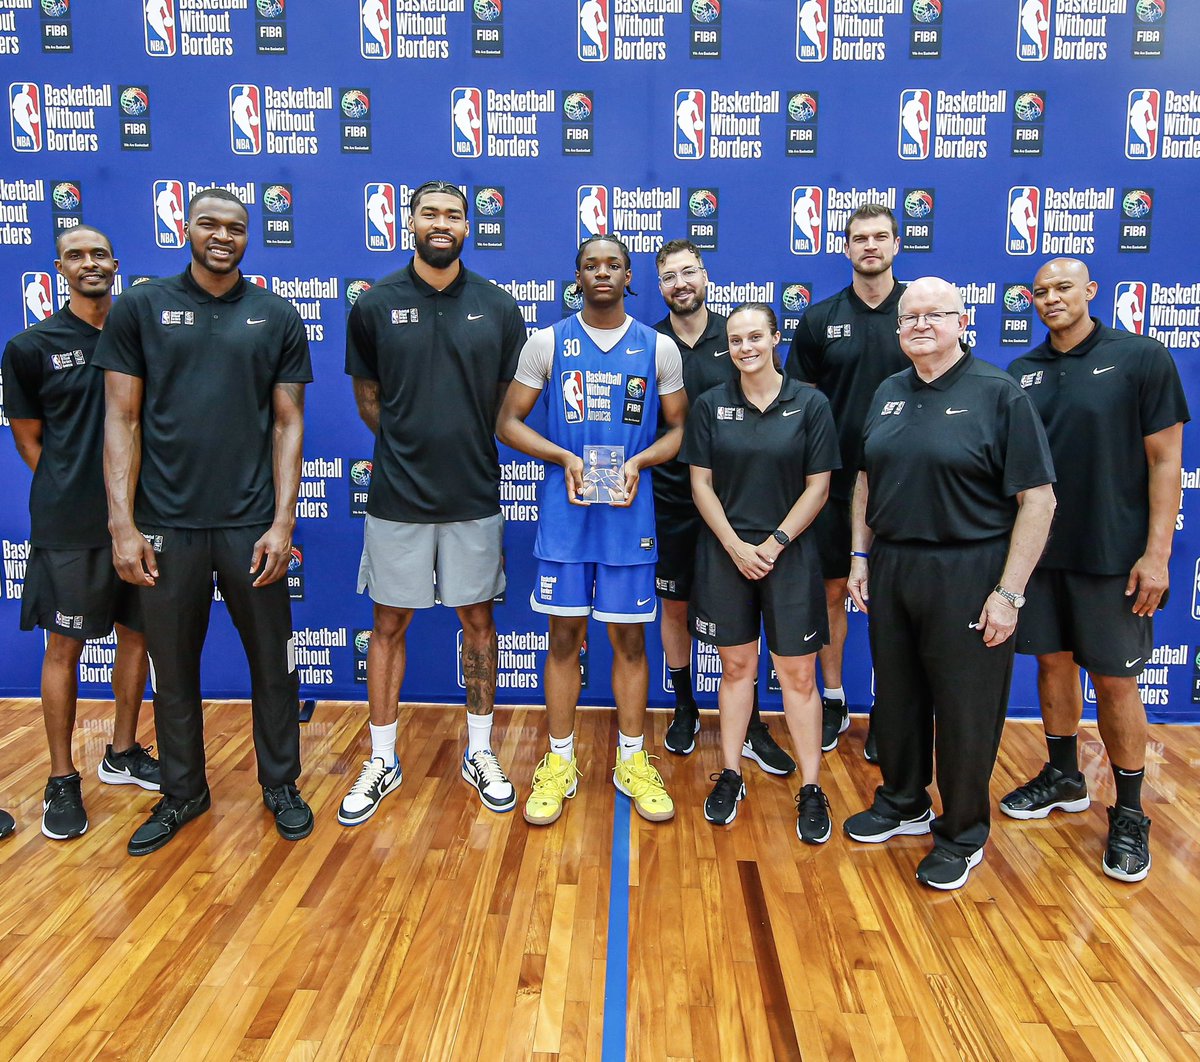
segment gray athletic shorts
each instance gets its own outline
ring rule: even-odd
[[[503,514],[477,520],[435,524],[394,522],[367,515],[365,519],[364,542],[358,577],[358,593],[366,591],[374,602],[391,607],[415,609],[428,608],[440,603],[453,608],[494,600],[506,587],[502,548],[504,524]]]

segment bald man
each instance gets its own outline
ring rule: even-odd
[[[1044,547],[1054,509],[1053,470],[1044,431],[1031,401],[1006,373],[965,351],[960,342],[969,320],[957,287],[930,276],[909,284],[897,305],[900,346],[913,366],[884,380],[868,407],[852,511],[852,560],[847,589],[867,616],[878,691],[873,715],[882,779],[871,806],[844,822],[846,835],[862,843],[883,843],[898,835],[934,835],[933,847],[915,869],[920,883],[941,890],[958,889],[981,860],[990,825],[989,782],[1004,723],[1013,664],[1013,634],[1027,581]],[[929,794],[935,754],[942,813],[934,818]]]
[[[1096,694],[1098,723],[1114,775],[1117,802],[1108,810],[1109,832],[1101,869],[1122,882],[1143,880],[1150,869],[1149,826],[1141,801],[1148,723],[1137,680],[1154,651],[1153,613],[1166,602],[1168,566],[1179,503],[1182,427],[1190,416],[1176,367],[1168,350],[1155,340],[1106,327],[1088,312],[1098,287],[1081,260],[1062,258],[1049,261],[1037,272],[1033,288],[1034,308],[1049,331],[1045,342],[1010,365],[1008,370],[1034,402],[1044,423],[1058,474],[1059,513],[1051,540],[1031,580],[1017,638],[1017,652],[1037,655],[1039,698],[1050,758],[1038,775],[1000,800],[1001,811],[1017,819],[1045,818],[1051,811],[1082,812],[1090,805],[1087,787],[1077,763],[1076,732],[1083,711],[1079,668],[1087,671]]]

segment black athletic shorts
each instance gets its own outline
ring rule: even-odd
[[[655,568],[656,591],[659,597],[670,600],[687,601],[691,595],[694,581],[697,541],[704,524],[703,520],[695,510],[688,513],[675,513],[668,511],[658,514],[656,521],[658,556]]]
[[[22,595],[20,629],[31,630],[38,626],[45,630],[80,640],[104,637],[119,623],[139,632],[143,629],[136,588],[120,579],[113,565],[111,546],[89,549],[31,549]]]
[[[1025,594],[1027,601],[1020,611],[1016,637],[1018,653],[1036,655],[1070,651],[1076,664],[1092,673],[1106,676],[1131,677],[1139,675],[1154,651],[1153,619],[1132,614],[1133,597],[1125,597],[1128,575],[1098,575],[1054,569],[1038,569],[1031,576]]]
[[[780,656],[800,656],[814,653],[830,641],[823,583],[814,546],[807,534],[792,542],[780,555],[772,572],[762,580],[748,580],[738,570],[731,557],[707,528],[700,537],[696,563],[696,579],[689,610],[689,629],[697,640],[717,646],[735,646],[757,641],[761,629],[765,629],[768,650]],[[744,541],[762,542],[771,532],[739,532]]]
[[[812,523],[810,531],[815,541],[823,580],[845,579],[849,576],[851,556],[850,502],[830,497]]]

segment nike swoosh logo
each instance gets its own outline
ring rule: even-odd
[[[807,635],[802,639],[806,642],[811,640],[819,633],[815,630]]]
[[[1142,658],[1138,657],[1131,661],[1127,660],[1125,663],[1125,668],[1131,668],[1141,661]]]
[[[480,314],[467,314],[467,321],[474,321],[480,319],[481,319],[486,315]]]
[[[268,319],[252,319],[248,318],[245,322],[249,325],[256,325],[266,323]]]
[[[1091,371],[1093,375],[1099,375],[1115,369],[1116,365],[1103,368],[1095,368]]]
[[[714,352],[713,357],[720,357],[728,353],[728,349]]]
[[[783,411],[782,415],[784,418],[802,411],[799,409],[792,409]]]
[[[955,409],[949,406],[945,411],[947,415],[953,415],[962,414],[970,411],[967,409]]]
[[[645,599],[639,599],[637,602],[638,607],[641,607],[648,603],[652,600],[652,597],[649,597]]]
[[[639,348],[633,349],[627,348],[625,352],[628,355],[635,355],[644,352],[644,348]]]

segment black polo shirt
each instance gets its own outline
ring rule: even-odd
[[[838,431],[842,460],[841,471],[832,475],[830,497],[844,502],[850,499],[859,462],[863,425],[871,399],[882,380],[910,365],[899,345],[896,320],[898,304],[906,285],[897,283],[879,307],[869,307],[850,286],[827,299],[810,306],[797,326],[785,365],[785,372],[791,377],[814,385],[828,397]]]
[[[148,526],[191,528],[234,527],[270,523],[275,513],[272,436],[274,421],[271,392],[280,383],[308,383],[312,378],[309,349],[302,320],[290,302],[242,278],[227,294],[215,298],[196,285],[189,268],[177,276],[152,280],[128,289],[113,306],[95,354],[96,366],[143,379],[141,467],[135,504],[135,521]]]
[[[110,545],[103,474],[104,377],[91,366],[100,331],[64,308],[11,339],[3,352],[4,405],[9,418],[42,421],[42,450],[30,490],[31,544],[44,549],[87,549]]]
[[[706,329],[694,346],[689,346],[672,328],[669,315],[654,325],[656,331],[674,340],[681,351],[685,391],[690,405],[694,406],[700,396],[715,386],[738,378],[738,371],[728,352],[729,347],[726,329],[727,317],[709,309]],[[655,467],[653,474],[654,495],[657,515],[689,516],[697,513],[692,498],[688,466],[679,458]],[[658,431],[659,438],[669,429],[663,418],[660,405]]]
[[[1028,397],[1005,372],[966,353],[949,370],[930,383],[924,383],[912,367],[885,380],[870,403],[864,431],[863,462],[869,485],[867,523],[877,537],[889,541],[946,544],[983,540],[1011,533],[1017,509],[1015,494],[1054,481],[1054,470],[1042,423]]]
[[[1092,333],[1070,351],[1060,353],[1051,346],[1050,339],[1010,364],[1008,370],[1030,397],[1043,420],[1058,476],[1056,522],[1039,567],[1099,574],[1126,574],[1146,548],[1149,513],[1149,486],[1144,437],[1191,418],[1177,369],[1169,351],[1154,339],[1108,328],[1095,319]]]
[[[349,376],[379,382],[381,410],[367,510],[372,516],[397,522],[436,523],[482,519],[499,513],[499,463],[494,431],[498,395],[514,375],[527,332],[517,303],[505,290],[463,267],[448,288],[439,292],[417,275],[410,265],[382,279],[357,300],[348,321],[345,370]]]
[[[698,399],[689,417],[680,458],[684,463],[712,470],[713,487],[731,526],[739,532],[768,532],[778,527],[804,490],[807,476],[839,468],[837,433],[827,399],[819,392],[785,376],[778,396],[763,412],[745,399],[739,378],[708,390]]]

